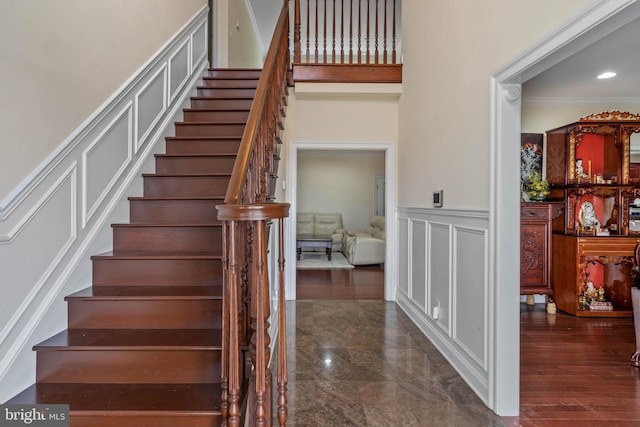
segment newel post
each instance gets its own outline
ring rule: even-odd
[[[300,4],[300,0],[295,0],[294,5],[294,63],[301,63],[301,27]]]
[[[271,300],[269,278],[267,267],[268,254],[267,245],[267,223],[273,220],[278,220],[278,269],[279,273],[278,294],[278,317],[277,378],[278,402],[277,416],[279,425],[284,426],[287,420],[286,395],[288,377],[286,358],[286,329],[284,263],[284,220],[289,214],[289,204],[281,203],[257,203],[253,204],[239,204],[217,205],[218,218],[224,222],[225,253],[223,253],[224,279],[223,364],[222,372],[223,394],[223,426],[239,426],[239,383],[242,371],[240,364],[240,332],[237,326],[240,318],[239,299],[239,275],[238,258],[242,258],[241,253],[248,254],[248,266],[250,326],[250,354],[253,367],[250,377],[248,395],[248,426],[268,427],[272,425],[272,375],[269,367],[271,338],[269,334],[269,325]],[[237,229],[240,224],[247,224],[251,231],[249,239],[238,238]]]

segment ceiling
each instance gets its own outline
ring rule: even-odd
[[[551,99],[564,98],[640,98],[640,19],[636,19],[624,26],[527,81],[522,86],[523,100],[545,98]],[[613,78],[599,81],[596,76],[606,71],[613,71],[618,74]]]

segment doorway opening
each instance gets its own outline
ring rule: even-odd
[[[339,153],[357,156],[371,153],[384,156],[384,175],[386,183],[385,202],[385,215],[386,229],[384,275],[384,300],[393,301],[395,297],[395,285],[392,279],[397,263],[395,256],[389,254],[396,254],[395,218],[388,213],[394,212],[395,198],[395,146],[391,143],[366,142],[356,143],[332,142],[298,142],[292,141],[289,155],[288,174],[287,199],[291,205],[285,242],[286,259],[295,260],[297,256],[296,251],[296,228],[299,200],[299,189],[303,179],[298,172],[298,164],[301,160],[301,156],[309,156],[314,154]],[[286,264],[288,281],[286,291],[287,299],[293,300],[297,298],[296,266],[294,261]],[[373,207],[370,208],[366,215],[370,220],[373,215]],[[373,189],[369,180],[369,197],[373,198]],[[352,162],[354,169],[358,167],[356,162]],[[349,208],[346,201],[343,208]],[[303,206],[315,206],[311,204],[303,204]],[[352,228],[346,222],[347,228]]]
[[[519,306],[519,286],[513,286],[513,278],[519,277],[519,202],[520,198],[519,175],[521,100],[521,84],[545,70],[640,16],[640,5],[634,0],[620,0],[594,3],[577,17],[538,45],[523,54],[492,76],[491,89],[491,122],[490,211],[490,282],[495,283],[495,320],[504,319],[495,323],[493,345],[495,353],[494,361],[502,361],[494,364],[489,406],[498,414],[505,416],[517,415],[519,411],[519,379],[519,355],[520,351]]]

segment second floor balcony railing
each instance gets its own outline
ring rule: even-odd
[[[293,81],[328,82],[366,82],[397,83],[402,82],[401,47],[401,0],[294,0],[293,47]]]

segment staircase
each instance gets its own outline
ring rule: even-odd
[[[156,173],[144,175],[143,197],[130,197],[130,223],[113,225],[113,252],[93,256],[93,282],[91,287],[68,296],[68,329],[35,346],[37,353],[36,383],[7,403],[70,404],[71,426],[181,427],[214,426],[222,423],[221,405],[222,224],[216,220],[216,206],[223,201],[261,70],[209,70],[189,108],[184,110],[184,121],[175,123],[175,137],[166,137],[166,154],[156,155]]]

